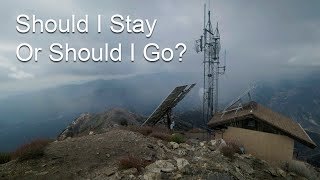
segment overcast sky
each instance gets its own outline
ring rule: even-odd
[[[194,52],[194,41],[201,36],[203,25],[203,6],[206,1],[192,0],[135,0],[121,1],[117,0],[99,1],[75,0],[58,0],[54,1],[32,0],[25,1],[11,0],[2,2],[0,14],[1,25],[0,42],[0,93],[2,97],[12,94],[66,84],[104,78],[120,78],[140,74],[146,74],[160,72],[202,72],[202,55]],[[263,1],[247,0],[212,0],[210,6],[213,16],[213,22],[219,21],[222,49],[227,49],[227,75],[223,78],[233,83],[244,84],[255,81],[291,76],[301,73],[316,71],[320,68],[320,1],[316,0],[303,1],[299,0],[267,0]],[[123,63],[91,63],[71,62],[51,63],[48,57],[49,53],[48,46],[54,42],[67,43],[76,48],[86,47],[91,48],[101,48],[107,42],[111,46],[121,42],[124,46],[134,42],[138,50],[135,63],[131,63],[127,52],[123,52]],[[55,33],[19,34],[16,30],[16,19],[19,14],[35,15],[43,20],[52,19],[68,19],[73,13],[78,18],[83,18],[85,14],[89,15],[90,26],[95,27],[97,14],[103,15],[103,33],[99,34],[93,30],[86,34],[65,34]],[[112,34],[109,29],[110,17],[115,14],[129,15],[134,19],[149,19],[150,22],[157,18],[156,28],[151,38],[146,38],[144,34]],[[176,59],[169,63],[150,63],[145,61],[142,56],[142,48],[149,42],[156,42],[162,47],[173,47],[180,42],[185,43],[188,49],[183,57],[183,63]],[[23,42],[29,43],[34,47],[41,47],[45,50],[37,63],[20,63],[15,56],[16,47]]]

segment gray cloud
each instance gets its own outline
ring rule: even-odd
[[[202,55],[194,52],[194,40],[198,39],[202,32],[203,22],[203,1],[168,0],[160,1],[145,0],[141,1],[118,1],[114,0],[106,1],[65,0],[45,2],[40,0],[24,1],[13,0],[4,2],[0,18],[3,27],[0,36],[0,54],[2,58],[0,64],[0,93],[5,93],[9,91],[22,91],[22,87],[31,90],[47,87],[42,83],[50,81],[50,85],[57,85],[112,76],[119,77],[137,74],[145,74],[159,72],[202,72]],[[245,85],[257,80],[276,78],[280,76],[290,76],[295,74],[299,71],[306,71],[305,68],[316,69],[320,68],[320,61],[318,53],[320,46],[320,14],[319,10],[320,2],[315,0],[306,2],[296,0],[244,1],[216,1],[209,3],[213,13],[214,24],[218,20],[222,38],[222,46],[228,51],[228,71],[226,76],[222,79],[222,83],[228,86],[241,84]],[[124,59],[122,63],[71,63],[52,63],[48,58],[48,49],[45,49],[38,63],[20,63],[15,56],[15,47],[22,42],[27,42],[36,47],[46,48],[53,42],[68,43],[76,48],[84,47],[93,48],[104,47],[104,43],[109,43],[112,47],[118,43],[125,45],[132,42],[136,44],[136,48],[141,51],[145,44],[156,41],[161,47],[174,47],[177,43],[182,42],[186,44],[188,49],[181,64],[176,59],[170,63],[159,62],[155,63],[147,63],[141,55],[137,56],[136,62],[131,63],[128,58]],[[96,27],[94,19],[98,14],[102,14],[105,20],[103,33],[99,34],[93,30],[87,35],[72,34],[20,34],[15,31],[16,17],[20,14],[35,15],[43,19],[70,18],[73,13],[82,18],[87,13],[91,19],[89,27]],[[113,34],[107,29],[109,17],[115,13],[129,15],[133,18],[150,19],[158,19],[157,26],[152,38],[147,39],[143,34],[123,34],[119,35]],[[124,52],[124,57],[130,57],[128,53]]]

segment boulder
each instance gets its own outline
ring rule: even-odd
[[[188,150],[189,149],[192,147],[190,145],[185,143],[182,143],[178,145],[180,146],[180,147]]]
[[[181,170],[188,165],[189,165],[189,163],[186,159],[182,158],[177,158],[176,160],[178,169]]]
[[[179,148],[179,144],[175,142],[169,142],[169,146],[168,144],[169,148],[174,149],[178,149]]]
[[[200,146],[203,147],[205,146],[205,142],[200,142]]]
[[[160,180],[161,178],[161,173],[159,172],[146,172],[143,177],[144,179],[145,180]]]
[[[178,153],[179,156],[185,156],[187,154],[185,150],[181,149],[179,149],[177,153]]]
[[[123,174],[128,175],[136,174],[138,171],[136,168],[131,168],[126,170],[125,171],[124,169]]]
[[[146,167],[147,172],[156,172],[154,173],[161,172],[172,172],[176,170],[176,167],[170,162],[172,161],[166,160],[157,160],[157,161],[151,164]]]
[[[277,168],[276,171],[278,174],[285,178],[286,176],[286,172],[279,168]]]
[[[209,146],[210,145],[215,147],[217,145],[217,141],[216,140],[212,140],[209,142]]]

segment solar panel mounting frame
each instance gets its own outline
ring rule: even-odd
[[[190,85],[186,85],[175,87],[171,92],[162,102],[153,112],[148,118],[142,125],[142,126],[147,124],[151,125],[155,125],[156,124],[166,115],[170,114],[172,109],[173,108],[186,96],[195,85],[196,84],[192,84]],[[169,118],[171,117],[166,117]]]

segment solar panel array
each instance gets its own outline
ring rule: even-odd
[[[142,125],[146,125],[146,124],[150,125],[154,125],[164,117],[170,109],[174,108],[185,96],[195,85],[196,84],[193,84],[189,85],[179,86],[173,89],[173,90],[156,109]]]

